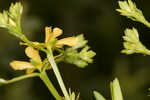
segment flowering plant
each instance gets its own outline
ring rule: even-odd
[[[6,80],[2,78],[0,78],[0,85],[3,85],[8,84],[22,80],[27,78],[38,77],[43,81],[49,90],[56,100],[77,100],[81,99],[79,93],[74,93],[76,92],[71,91],[71,89],[66,89],[65,85],[62,78],[58,68],[57,64],[61,62],[64,62],[76,65],[79,68],[85,68],[88,64],[93,62],[93,58],[96,54],[94,51],[90,50],[90,46],[88,46],[87,42],[89,41],[85,40],[84,35],[82,34],[75,36],[59,39],[59,36],[63,34],[63,30],[57,27],[45,27],[45,39],[43,43],[28,40],[28,38],[23,34],[21,24],[21,16],[23,12],[23,6],[18,2],[14,4],[12,3],[8,11],[3,11],[0,15],[0,27],[4,28],[8,30],[10,34],[20,39],[21,40],[20,45],[26,46],[25,51],[26,56],[29,58],[29,61],[21,61],[15,60],[11,62],[10,61],[10,66],[15,70],[24,70],[26,71],[25,75],[20,76],[14,78],[10,80]],[[126,29],[125,32],[125,36],[123,36],[123,38],[125,42],[123,43],[124,47],[124,48],[121,52],[126,54],[141,53],[145,55],[150,55],[150,51],[141,43],[138,32],[136,28],[131,28],[133,29]],[[148,27],[150,27],[150,23],[147,21],[143,15],[142,11],[137,8],[135,4],[130,0],[126,1],[119,1],[119,6],[120,8],[116,10],[122,15],[133,20],[134,21],[140,22],[147,26]],[[110,88],[111,92],[112,100],[123,100],[123,98],[121,90],[118,79],[116,77],[110,84]],[[50,71],[48,70],[53,70],[63,94],[64,95],[59,94],[47,75],[47,71]],[[99,92],[95,91],[93,91],[96,100],[106,100]],[[40,52],[45,52],[46,56],[43,60],[40,56]],[[53,53],[56,52],[58,53]]]

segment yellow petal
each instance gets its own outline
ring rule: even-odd
[[[52,34],[52,30],[51,27],[45,27],[45,43],[49,43],[48,42]]]
[[[41,63],[42,61],[41,60],[41,56],[40,58],[39,52],[32,47],[27,47],[25,50],[26,55],[30,58],[37,62]]]
[[[42,45],[38,42],[33,42],[31,43],[37,46],[39,46]],[[23,42],[19,42],[19,45],[23,45],[28,46],[28,44]]]
[[[34,68],[34,67],[31,63],[23,61],[12,61],[10,64],[11,67],[15,70],[22,70]]]
[[[61,35],[62,35],[63,31],[59,28],[57,28],[57,27],[53,29],[53,34],[54,36],[53,37],[55,38]]]
[[[67,37],[69,38],[64,38],[60,40],[57,41],[56,46],[57,47],[63,46],[64,45],[73,46],[77,45],[78,41],[78,38],[76,37]]]
[[[26,70],[26,74],[30,74],[35,71],[35,68],[31,68],[33,69],[28,69]]]
[[[45,27],[45,42],[47,45],[50,40],[55,38],[61,35],[63,32],[60,28],[57,28],[57,27],[53,29],[53,32],[51,27]]]

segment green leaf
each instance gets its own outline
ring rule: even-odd
[[[110,85],[111,92],[112,100],[123,100],[123,98],[121,90],[118,79],[117,78],[111,82]]]
[[[93,95],[94,94],[96,100],[106,100],[99,92],[95,91],[93,91]]]

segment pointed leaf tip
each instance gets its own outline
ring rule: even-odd
[[[94,94],[96,100],[106,100],[99,92],[95,91],[93,91],[93,95]]]

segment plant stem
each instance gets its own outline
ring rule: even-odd
[[[142,23],[145,25],[150,28],[150,23],[146,20]]]
[[[4,84],[8,84],[12,83],[23,80],[24,79],[35,77],[39,76],[39,73],[31,73],[33,74],[29,74],[17,77],[10,80],[6,80],[2,83]]]
[[[41,71],[40,77],[41,79],[45,84],[48,88],[49,90],[55,98],[57,100],[62,100],[62,98],[58,93],[57,91],[48,77],[45,71],[43,71],[42,73]]]
[[[43,48],[39,47],[35,45],[29,40],[27,39],[25,35],[23,35],[19,38],[24,42],[27,43],[28,46],[32,46],[32,47],[44,52],[47,53],[47,52],[48,51]]]
[[[56,59],[55,60],[56,63],[58,63],[62,61],[63,61],[65,56],[63,54],[62,56]]]
[[[51,48],[52,47],[48,47],[49,52],[47,53],[47,57],[51,65],[56,77],[62,91],[65,97],[65,100],[70,100],[70,98],[65,86],[61,76],[58,68],[55,62]]]

